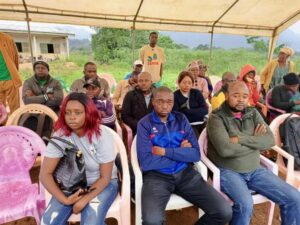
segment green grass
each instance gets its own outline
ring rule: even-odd
[[[249,63],[255,66],[258,74],[267,62],[267,54],[242,49],[226,50],[217,49],[213,51],[213,59],[210,66],[210,74],[220,76],[227,71],[231,71],[238,74],[242,66]],[[173,89],[175,81],[179,73],[186,68],[186,65],[192,61],[197,59],[201,59],[207,64],[209,57],[209,51],[192,50],[182,49],[168,49],[165,51],[166,55],[166,62],[164,66],[163,80],[163,84]],[[81,78],[84,63],[88,61],[93,61],[93,54],[85,54],[78,52],[72,53],[68,59],[51,62],[49,62],[50,66],[50,74],[62,81],[65,88],[69,87],[75,79]],[[131,71],[132,52],[129,50],[123,50],[122,55],[123,60],[116,60],[111,63],[113,64],[98,64],[98,73],[109,73],[113,75],[117,81],[123,79],[124,75]],[[22,79],[24,80],[32,75],[32,69],[23,69],[21,72]],[[300,61],[300,57],[295,55],[292,60],[299,66]],[[135,56],[138,52],[137,50]]]

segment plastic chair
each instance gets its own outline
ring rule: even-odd
[[[137,156],[136,141],[136,135],[133,141],[131,151],[131,162],[133,169],[135,177],[135,208],[136,212],[135,225],[141,225],[142,223],[142,217],[141,200],[141,196],[143,183],[143,179],[141,171],[139,165]],[[194,205],[179,196],[175,194],[172,194],[168,203],[165,210],[169,210],[180,209],[192,206]],[[196,165],[197,169],[201,174],[204,180],[207,180],[207,169],[205,165],[200,161],[194,164]],[[199,217],[200,217],[204,214],[202,210],[200,208],[199,210]]]
[[[104,73],[100,73],[99,77],[100,77],[106,80],[108,83],[110,90],[111,94],[113,92],[117,84],[117,83],[114,77],[112,76],[114,75]]]
[[[122,169],[122,175],[121,194],[119,193],[107,213],[106,218],[115,218],[118,222],[118,224],[123,225],[130,225],[130,183],[129,170],[126,151],[122,140],[116,132],[109,128],[101,125],[101,129],[108,129],[113,136],[113,143],[115,143],[115,151],[120,154]],[[72,214],[68,221],[71,222],[76,222],[80,221],[80,214]],[[47,206],[51,198],[51,194],[47,191],[45,191],[46,199]],[[90,203],[92,207],[97,207],[98,203],[93,201],[93,203]]]
[[[207,153],[207,136],[206,127],[202,132],[198,140],[201,152],[201,159],[207,167],[213,174],[212,183],[213,187],[220,193],[229,201],[233,204],[229,197],[224,194],[221,190],[220,183],[220,172],[219,168],[210,161],[206,155]],[[275,203],[271,201],[267,198],[262,195],[258,194],[253,194],[252,196],[253,200],[253,204],[258,204],[268,202],[270,203],[268,220],[268,225],[272,225],[273,215],[274,215]],[[278,175],[278,166],[274,163],[269,160],[265,157],[261,155],[260,156],[260,164],[270,170],[276,175]]]
[[[213,94],[217,93],[221,88],[223,84],[222,81],[223,80],[219,80],[214,86],[213,90]]]
[[[266,105],[270,112],[269,122],[271,123],[276,117],[282,114],[285,114],[286,112],[285,110],[279,109],[272,106],[272,89],[271,89],[267,92],[266,97]]]
[[[279,168],[279,171],[283,173],[286,177],[286,181],[290,184],[297,188],[300,192],[300,171],[295,171],[294,168],[294,157],[290,154],[279,147],[282,147],[282,144],[279,131],[279,126],[292,114],[284,114],[275,118],[270,125],[270,129],[271,129],[274,135],[276,145],[279,146],[274,149],[277,153],[278,153],[276,162]],[[287,161],[287,165],[286,166],[283,159],[284,157]],[[294,114],[290,117],[299,117],[298,115]]]
[[[123,135],[121,127],[117,119],[115,121],[115,128],[117,133],[121,139],[123,139]]]
[[[130,161],[131,155],[131,148],[133,139],[133,135],[132,130],[128,125],[123,122],[122,121],[123,135],[123,140],[125,144],[125,145],[127,148],[127,153]]]
[[[17,125],[20,118],[24,113],[35,113],[39,114],[43,113],[47,115],[55,122],[58,118],[56,114],[53,110],[46,106],[41,104],[30,104],[22,106],[10,115],[6,123],[6,125]]]
[[[33,165],[38,154],[39,153],[43,152],[46,147],[42,139],[35,133],[27,128],[16,126],[4,126],[0,128],[0,156],[1,160],[0,167],[0,224],[1,224],[16,220],[29,216],[31,216],[35,218],[37,224],[40,224],[40,216],[45,208],[45,202],[43,197],[40,193],[38,184],[32,184],[29,172]]]
[[[4,123],[7,119],[8,115],[6,109],[6,108],[1,102],[0,104],[0,125]]]

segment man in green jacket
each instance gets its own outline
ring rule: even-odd
[[[61,85],[59,81],[50,76],[49,71],[49,66],[46,62],[42,61],[36,61],[33,65],[34,75],[26,80],[25,80],[22,91],[22,96],[24,104],[41,104],[45,105],[49,107],[54,111],[58,113],[60,105],[63,99],[63,90]]]
[[[207,127],[208,137],[208,156],[214,164],[220,168],[221,184],[221,190],[234,202],[233,209],[233,216],[230,225],[249,225],[253,211],[253,201],[249,189],[265,196],[271,200],[279,204],[281,211],[281,215],[282,225],[300,225],[300,193],[294,188],[266,169],[260,166],[260,151],[270,148],[275,145],[273,135],[271,131],[255,108],[248,107],[249,92],[247,87],[242,81],[237,81],[230,84],[225,96],[225,101],[218,110],[213,111],[209,118]]]

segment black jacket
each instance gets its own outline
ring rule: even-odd
[[[205,100],[200,91],[192,88],[190,91],[189,99],[184,96],[183,96],[180,90],[176,90],[174,93],[174,105],[173,110],[175,111],[182,112],[188,119],[190,123],[195,122],[203,121],[205,115],[208,114],[208,108],[206,104]],[[188,107],[187,100],[189,104],[189,106]]]
[[[293,94],[294,93],[290,90],[284,85],[278,85],[272,89],[272,96],[271,105],[277,108],[290,112],[295,103],[293,102],[288,101],[290,100]]]
[[[129,91],[126,95],[123,102],[121,114],[121,117],[124,123],[126,123],[132,130],[134,134],[136,133],[137,125],[137,124],[141,118],[142,118],[153,110],[152,101],[151,99],[147,108],[146,103],[142,90],[137,89],[130,91]]]

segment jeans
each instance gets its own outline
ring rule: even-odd
[[[81,225],[105,225],[105,220],[107,212],[115,199],[117,195],[118,191],[118,183],[117,179],[113,179],[103,191],[96,197],[99,202],[98,206],[95,210],[95,207],[92,208],[91,204],[87,204],[81,212]],[[66,225],[69,218],[72,214],[73,205],[65,205],[56,200],[53,196],[42,218],[41,225]]]
[[[145,172],[143,176],[142,199],[142,213],[143,225],[163,225],[165,220],[164,214],[166,206],[172,193],[176,194],[200,208],[205,212],[205,215],[200,218],[196,223],[196,225],[224,225],[231,220],[232,212],[231,206],[226,201],[218,192],[206,183],[198,172],[194,170],[192,166],[188,166],[187,168],[175,174],[167,175],[169,174],[164,174],[154,171]]]
[[[253,212],[253,200],[249,189],[250,189],[266,197],[280,206],[281,219],[282,225],[300,225],[300,192],[290,185],[288,184],[270,171],[264,168],[260,168],[248,173],[238,173],[228,169],[220,168],[221,174],[221,190],[234,202],[233,209],[233,216],[230,225],[249,225]]]

